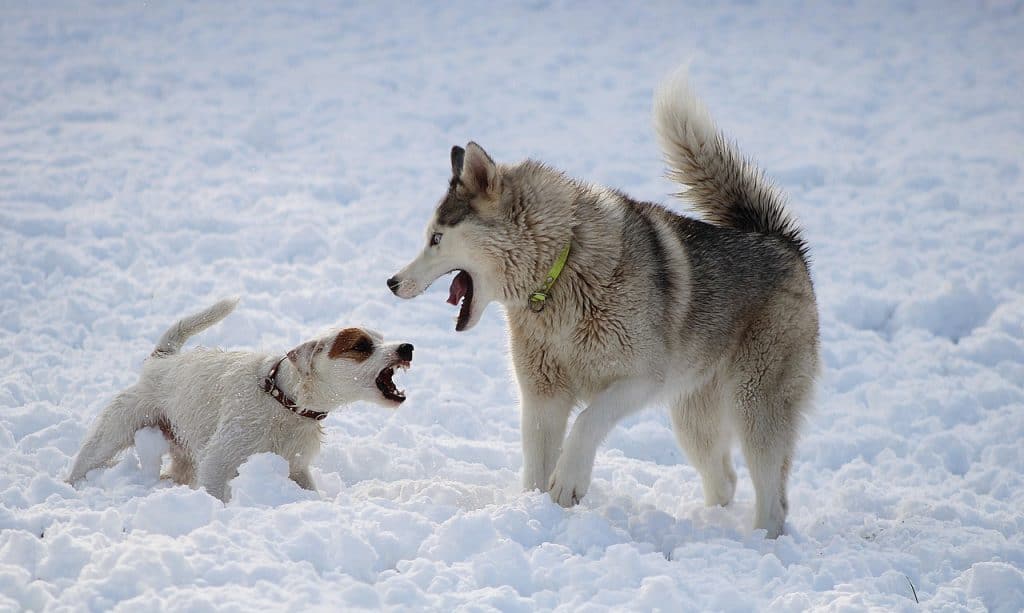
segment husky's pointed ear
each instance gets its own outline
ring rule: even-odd
[[[318,341],[308,341],[299,345],[287,353],[288,358],[297,371],[303,378],[309,377],[314,373],[313,361],[315,357],[322,349],[322,344]]]
[[[489,155],[476,142],[469,142],[463,156],[462,172],[459,178],[470,193],[492,199],[500,194],[500,179],[496,165]]]
[[[457,146],[453,146],[451,150],[451,159],[453,178],[460,178],[462,172],[465,154],[465,150],[461,147]]]

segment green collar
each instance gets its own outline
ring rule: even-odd
[[[529,298],[530,308],[533,312],[540,312],[544,310],[546,300],[554,283],[556,282],[563,270],[569,255],[571,242],[566,244],[553,265],[549,271],[544,284],[542,288],[532,293]]]

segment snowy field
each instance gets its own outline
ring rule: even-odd
[[[0,610],[214,610],[389,608],[500,610],[1022,610],[1024,602],[1024,9],[1021,2],[707,2],[622,5],[412,3],[311,6],[281,2],[9,2],[0,14]],[[447,184],[449,146],[475,139],[500,161],[533,157],[644,199],[672,203],[650,124],[651,91],[668,71],[688,60],[693,82],[722,126],[785,187],[810,242],[821,313],[825,372],[791,477],[788,534],[772,542],[751,531],[753,491],[739,452],[737,500],[728,508],[704,509],[699,477],[677,448],[664,411],[651,409],[621,423],[598,454],[592,489],[579,508],[564,510],[539,493],[521,493],[519,416],[500,309],[492,306],[477,329],[456,335],[445,280],[411,303],[393,298],[384,282],[420,248],[425,223]],[[320,493],[303,492],[287,480],[281,458],[257,455],[241,468],[230,504],[158,479],[160,443],[146,430],[119,462],[72,489],[62,481],[91,421],[118,390],[131,384],[162,330],[180,316],[230,294],[243,297],[237,313],[197,339],[204,345],[283,352],[328,327],[361,323],[417,345],[413,369],[399,378],[411,397],[397,412],[361,404],[327,418],[325,447],[313,467]]]

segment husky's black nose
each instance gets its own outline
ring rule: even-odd
[[[400,284],[396,277],[392,277],[387,280],[387,285],[390,290],[397,295],[397,290]]]
[[[400,344],[397,350],[397,354],[400,359],[407,361],[411,361],[413,353],[414,346],[408,343]]]

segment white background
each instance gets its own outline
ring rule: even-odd
[[[910,585],[927,608],[1018,611],[1024,603],[1024,225],[1024,10],[1020,2],[758,2],[609,4],[375,3],[358,6],[201,2],[3,3],[0,18],[0,608],[142,609],[376,607],[536,609],[797,610],[836,607],[918,610]],[[565,511],[541,494],[520,492],[519,417],[501,310],[492,306],[477,329],[456,335],[445,279],[412,303],[393,298],[384,282],[418,251],[432,208],[447,186],[450,146],[476,139],[500,162],[536,157],[579,177],[686,210],[672,199],[650,125],[651,92],[665,74],[684,62],[718,123],[786,189],[810,244],[821,312],[825,371],[790,480],[789,534],[772,543],[751,530],[753,492],[740,453],[738,498],[730,508],[703,509],[699,478],[677,448],[664,411],[652,408],[620,424],[598,454],[592,488],[580,507]],[[197,340],[204,345],[282,352],[331,326],[364,324],[416,345],[414,368],[398,377],[410,398],[397,412],[360,404],[327,419],[324,450],[313,466],[320,493],[301,492],[286,479],[280,458],[259,455],[244,466],[231,504],[156,479],[153,433],[139,434],[140,449],[73,489],[61,481],[91,421],[118,390],[131,384],[160,333],[175,319],[230,294],[243,297],[237,313]]]

